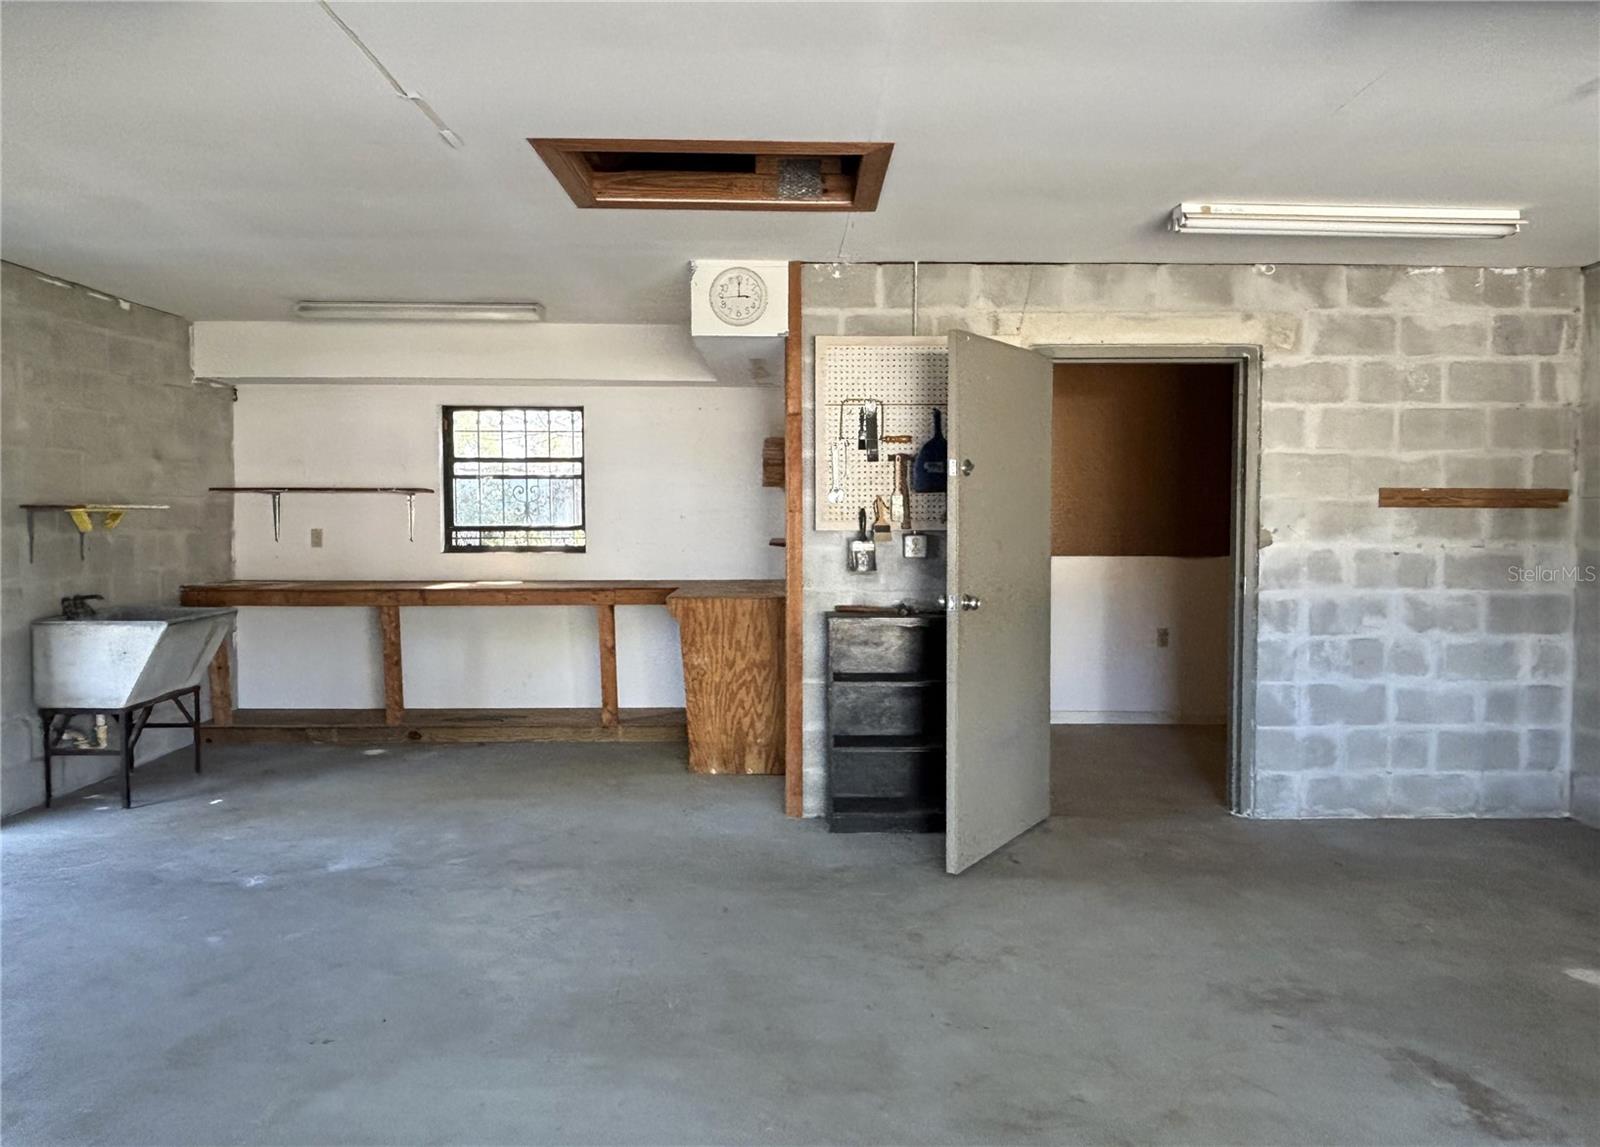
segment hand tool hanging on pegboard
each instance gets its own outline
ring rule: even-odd
[[[932,411],[933,423],[933,434],[917,453],[912,472],[912,490],[919,493],[944,493],[947,489],[948,444],[942,431],[942,413],[937,407]]]
[[[881,406],[876,400],[861,403],[859,413],[858,449],[867,452],[867,462],[877,462],[879,458],[879,447],[881,427]]]

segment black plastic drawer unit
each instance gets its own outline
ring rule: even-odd
[[[868,615],[836,612],[827,614],[828,658],[828,729],[827,818],[831,832],[943,832],[945,813],[945,625],[943,615]]]

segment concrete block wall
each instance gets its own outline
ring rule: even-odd
[[[1575,657],[1576,667],[1573,706],[1572,789],[1571,807],[1574,817],[1600,828],[1600,263],[1584,271],[1584,326],[1580,400],[1579,463],[1581,499],[1578,504]]]
[[[936,334],[960,328],[1025,344],[1252,344],[1262,348],[1261,524],[1269,540],[1260,558],[1256,759],[1251,814],[1264,817],[1559,816],[1568,813],[1574,668],[1574,582],[1559,575],[1574,565],[1577,511],[1379,510],[1379,486],[1573,486],[1575,470],[1583,282],[1578,269],[1216,265],[818,265],[807,268],[803,297],[806,346],[818,334]],[[806,795],[808,811],[819,811],[824,780],[821,612],[836,601],[928,596],[943,582],[938,570],[890,560],[869,590],[842,573],[841,534],[811,534],[806,541]],[[808,408],[806,458],[815,460]]]
[[[43,798],[39,729],[32,701],[30,621],[58,613],[61,596],[101,592],[111,604],[174,603],[180,583],[230,575],[232,499],[207,494],[207,487],[232,481],[232,392],[194,384],[189,366],[189,323],[174,315],[130,304],[10,263],[0,265],[0,624],[0,810],[6,815],[39,804]],[[23,503],[79,500],[171,504],[170,512],[130,512],[115,532],[89,535],[86,560],[79,561],[78,535],[64,515],[41,516],[37,523],[34,561],[29,563]],[[77,757],[59,762],[55,779],[58,794],[89,784],[116,771],[115,758]],[[151,729],[140,743],[141,761],[188,744],[186,733]]]

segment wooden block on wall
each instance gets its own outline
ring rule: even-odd
[[[780,436],[764,438],[762,458],[762,487],[783,488],[785,484],[785,439]]]

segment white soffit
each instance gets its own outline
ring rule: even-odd
[[[304,322],[200,321],[192,326],[192,362],[196,378],[233,383],[421,382],[659,385],[704,386],[719,383],[693,345],[686,327],[667,324],[495,324],[448,322]]]

